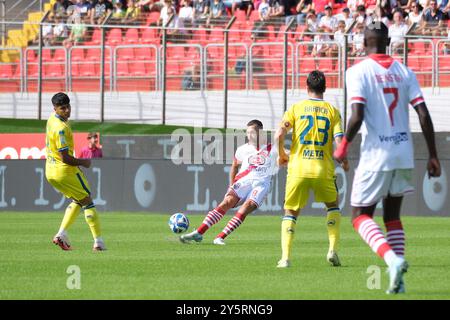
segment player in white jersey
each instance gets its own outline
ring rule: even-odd
[[[236,214],[228,223],[221,233],[217,235],[213,242],[214,244],[225,245],[224,239],[232,232],[242,224],[246,216],[258,208],[262,203],[271,189],[271,184],[272,176],[276,174],[278,170],[277,163],[278,152],[276,147],[266,141],[263,132],[263,124],[258,120],[252,120],[247,125],[247,133],[248,143],[237,148],[230,173],[230,186],[222,202],[214,209],[207,214],[201,226],[194,231],[188,234],[180,236],[180,241],[186,243],[194,241],[198,242],[202,241],[204,233],[212,226],[221,220],[228,210],[235,207],[240,206]]]
[[[348,95],[351,102],[352,114],[344,137],[334,154],[336,160],[342,160],[346,155],[350,144],[360,128],[362,136],[360,161],[355,173],[351,194],[352,222],[355,229],[365,241],[389,266],[390,284],[387,293],[400,293],[405,291],[403,276],[408,266],[404,258],[405,237],[400,217],[400,211],[403,195],[414,190],[411,184],[412,169],[414,165],[412,138],[409,125],[409,107],[413,107],[418,114],[429,152],[429,159],[427,167],[429,176],[438,177],[441,171],[435,145],[433,125],[415,74],[407,67],[386,54],[386,48],[389,44],[388,29],[383,23],[373,23],[366,28],[364,43],[366,50],[369,55],[367,59],[349,69],[346,76]],[[377,203],[383,201],[383,218],[387,233],[385,237],[380,228],[372,219]]]

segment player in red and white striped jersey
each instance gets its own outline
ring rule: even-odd
[[[334,153],[336,159],[341,160],[346,156],[349,145],[361,127],[362,136],[360,161],[355,173],[351,197],[353,227],[365,241],[389,266],[390,284],[387,293],[399,293],[405,291],[403,276],[408,266],[404,258],[405,238],[400,216],[400,209],[404,194],[413,191],[411,184],[412,169],[414,165],[412,138],[409,125],[409,113],[410,105],[417,112],[429,151],[429,159],[427,167],[429,176],[438,177],[441,171],[435,145],[433,125],[415,74],[407,67],[386,54],[386,48],[389,44],[388,29],[384,24],[378,22],[368,26],[365,32],[364,44],[369,55],[367,59],[349,69],[346,78],[349,98],[351,102],[352,114],[343,141]],[[377,204],[381,199],[383,203],[384,213],[383,218],[387,233],[386,237],[372,218]]]
[[[277,148],[266,142],[263,134],[262,136],[263,124],[258,120],[252,120],[247,125],[247,132],[248,142],[237,149],[230,173],[230,187],[223,200],[217,207],[208,213],[200,227],[196,230],[188,234],[180,236],[180,241],[186,243],[194,241],[198,242],[202,241],[204,233],[212,226],[220,221],[229,209],[239,206],[241,206],[235,215],[228,223],[221,233],[218,234],[214,240],[213,244],[224,245],[224,239],[242,224],[246,216],[258,208],[262,203],[271,189],[271,182],[272,178],[278,171],[277,162],[278,153]]]

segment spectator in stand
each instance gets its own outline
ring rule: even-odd
[[[443,47],[443,51],[445,55],[449,55],[450,53],[450,25],[448,25],[447,28],[447,41],[444,45]]]
[[[98,139],[98,134],[96,133],[89,133],[87,137],[88,143],[88,145],[82,148],[81,153],[78,158],[86,159],[97,158],[102,158],[103,156],[102,149],[100,145],[98,145],[99,140]]]
[[[410,11],[408,15],[407,22],[410,26],[411,25],[414,23],[420,24],[422,20],[423,10],[422,6],[418,3],[417,2],[413,2],[410,7]]]
[[[115,23],[117,23],[121,21],[125,17],[127,9],[126,0],[115,0],[114,3],[114,9],[112,17],[112,21]]]
[[[348,0],[347,2],[347,6],[353,14],[357,13],[358,9],[358,7],[361,5],[365,5],[364,0]]]
[[[181,0],[181,7],[179,11],[179,15],[178,16],[181,21],[182,19],[183,24],[188,28],[193,26],[195,14],[195,11],[192,5],[191,6],[192,2],[191,0]]]
[[[212,0],[210,4],[210,8],[209,15],[207,22],[207,26],[208,25],[214,24],[213,25],[221,24],[227,20],[228,20],[227,14],[226,11],[225,6],[222,0]]]
[[[68,29],[62,18],[60,16],[56,15],[54,19],[55,24],[53,30],[53,45],[57,46],[62,45],[64,40],[68,37]]]
[[[250,16],[251,12],[255,8],[253,2],[253,0],[223,0],[225,8],[229,9],[231,10],[231,14],[234,15],[234,14],[237,9],[244,10],[245,10],[247,18]]]
[[[323,15],[325,15],[325,8],[327,5],[332,7],[332,1],[326,0],[313,0],[314,7],[313,7],[316,13],[319,20],[320,20]]]
[[[43,45],[46,46],[52,46],[53,44],[53,39],[54,35],[53,28],[53,19],[49,17],[47,20],[47,22],[43,24],[42,31],[42,37]]]
[[[140,10],[145,12],[160,11],[161,7],[159,6],[159,2],[155,0],[142,0],[137,2],[137,6]]]
[[[107,0],[98,0],[94,6],[92,7],[90,15],[91,19],[91,25],[98,24],[98,25],[102,24],[107,15],[112,12],[113,8],[113,6],[111,2]]]
[[[371,10],[373,12],[377,6],[377,3],[380,1],[374,0],[368,0],[364,1],[364,4],[365,8]]]
[[[75,11],[78,12],[78,13],[83,21],[85,17],[89,17],[92,6],[87,0],[77,0],[77,2],[75,5]]]
[[[72,26],[70,34],[68,38],[64,40],[63,45],[68,48],[74,45],[78,45],[83,43],[85,39],[87,30],[87,27],[82,18],[81,18],[75,11],[73,20],[74,24]]]
[[[338,20],[333,16],[332,11],[332,7],[328,5],[326,6],[325,7],[325,15],[320,18],[319,27],[325,32],[329,33],[333,33],[335,32],[337,28]]]
[[[260,21],[266,21],[270,18],[269,16],[270,8],[268,0],[262,0],[262,1],[259,5],[258,12]]]
[[[363,23],[359,23],[355,26],[355,30],[353,36],[353,44],[352,49],[351,56],[357,57],[366,55],[365,54],[364,43],[364,34],[365,24]]]
[[[58,16],[63,18],[67,18],[68,16],[66,11],[69,6],[73,6],[73,4],[71,1],[67,0],[58,0],[53,4],[51,12],[51,17],[55,17]]]
[[[345,38],[346,24],[344,20],[340,20],[338,23],[337,30],[334,34],[334,40],[339,44],[333,46],[333,56],[337,56],[338,55],[339,47],[343,48],[345,44]],[[351,43],[352,39],[350,34],[348,38],[348,43]]]
[[[345,27],[346,29],[350,27],[354,20],[351,15],[350,9],[347,7],[345,7],[340,14],[336,15],[336,19],[337,17],[338,21],[343,20],[345,23]]]
[[[429,7],[423,14],[422,24],[421,28],[424,35],[428,35],[439,36],[443,33],[443,22],[445,18],[445,13],[438,8],[437,0],[431,0]]]
[[[367,26],[368,25],[372,22],[372,17],[366,14],[366,9],[364,5],[360,5],[357,7],[357,11],[354,16],[357,22]]]
[[[386,14],[384,9],[381,7],[379,6],[375,8],[373,14],[372,12],[371,17],[372,21],[378,22],[382,22],[383,23],[387,26],[389,26],[390,22],[389,19]]]
[[[315,10],[311,9],[306,18],[305,27],[305,28],[300,35],[299,38],[300,41],[311,41],[312,38],[313,40],[313,33],[314,33],[318,32],[319,26],[318,20],[316,14],[315,15]],[[311,54],[311,52],[313,48],[310,44],[307,48],[307,54]]]
[[[194,0],[193,4],[194,12],[194,24],[196,27],[205,25],[207,21],[207,19],[209,15],[210,4],[209,0]]]
[[[168,17],[173,16],[171,15],[175,16],[173,18],[167,27],[167,41],[173,42],[176,43],[182,43],[186,41],[187,39],[187,35],[184,26],[183,22],[178,16],[173,5],[170,5],[167,9],[167,13]]]
[[[269,4],[270,8],[269,13],[269,19],[272,19],[285,16],[285,10],[284,1],[280,0],[269,0]]]
[[[393,17],[394,22],[389,28],[389,36],[391,40],[391,46],[393,54],[402,54],[404,49],[404,37],[408,31],[408,27],[403,18],[403,13],[400,8],[394,12]]]
[[[303,25],[306,20],[308,13],[312,8],[313,10],[313,1],[311,0],[300,0],[297,5],[296,7],[297,15],[296,20],[297,18],[297,24],[299,25]]]
[[[138,3],[134,0],[128,0],[127,3],[127,9],[125,15],[126,16],[122,19],[122,23],[127,24],[136,25],[141,23],[140,19],[141,13],[141,8],[136,4]]]
[[[448,16],[448,14],[450,10],[450,1],[448,0],[445,1],[446,3],[446,4],[441,10],[445,13],[447,14],[447,18]],[[441,6],[442,8],[442,4],[444,1],[443,2],[442,0]]]
[[[326,30],[320,27],[317,30],[318,34],[315,35],[313,41],[314,43],[312,52],[312,56],[315,57],[325,57],[323,56],[331,57],[332,53],[332,48],[331,44],[324,42],[328,42],[332,40],[331,39],[329,35],[325,33],[327,31]]]
[[[168,21],[170,16],[169,12],[169,8],[171,8],[175,9],[173,5],[172,0],[164,0],[164,5],[161,10],[160,13],[160,17],[158,22],[157,23],[158,26],[164,26],[166,25]]]

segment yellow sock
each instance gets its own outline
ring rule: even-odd
[[[59,232],[61,233],[67,230],[73,223],[76,219],[80,211],[81,207],[80,205],[74,202],[71,202],[65,211],[65,214],[61,223]]]
[[[340,237],[340,227],[341,213],[339,208],[337,207],[332,207],[334,208],[329,208],[327,211],[327,226],[329,241],[329,251],[337,251]]]
[[[294,237],[295,230],[296,224],[296,217],[292,216],[284,216],[283,218],[281,232],[282,257],[281,259],[284,260],[288,260],[290,259],[291,249]]]
[[[99,238],[101,234],[100,229],[100,224],[98,214],[96,210],[95,206],[92,202],[89,206],[88,204],[84,209],[85,217],[85,219],[90,228],[93,238],[95,239]]]

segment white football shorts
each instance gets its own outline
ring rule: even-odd
[[[250,200],[256,204],[259,207],[262,203],[271,189],[271,181],[269,180],[240,179],[233,184],[228,190],[227,194],[233,194],[237,196],[239,200],[235,207],[242,205],[245,201]]]
[[[371,206],[377,203],[382,199],[389,195],[394,196],[401,196],[414,191],[414,187],[411,185],[412,177],[412,169],[398,169],[390,171],[368,171],[360,169],[356,169],[352,187],[351,200],[351,205],[354,207],[364,207]]]

